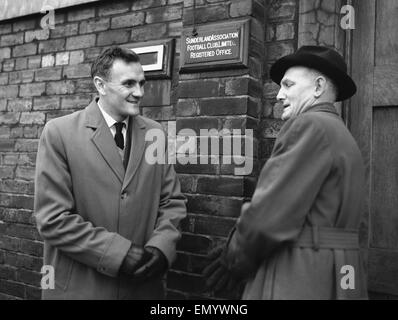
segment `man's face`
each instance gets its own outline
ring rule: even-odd
[[[106,110],[115,120],[120,121],[124,119],[128,116],[135,116],[139,114],[139,106],[144,94],[144,90],[145,78],[143,69],[140,63],[132,62],[134,63],[127,63],[119,59],[114,61],[107,80],[105,80],[103,100],[104,100]]]
[[[306,107],[311,105],[315,100],[314,94],[316,89],[315,78],[311,70],[305,67],[296,66],[288,69],[281,81],[281,87],[277,96],[277,99],[283,103],[284,108],[282,116],[282,120],[286,120],[302,112]]]

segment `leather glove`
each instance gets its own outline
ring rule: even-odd
[[[223,245],[215,248],[211,250],[207,257],[208,260],[213,261],[203,270],[202,275],[204,276],[206,283],[206,288],[214,292],[218,292],[226,288],[229,291],[235,290],[239,285],[241,281],[233,275],[229,269],[227,264],[225,261],[225,246]]]
[[[122,263],[119,271],[127,275],[133,275],[135,271],[145,264],[151,257],[151,255],[141,247],[132,244],[124,259]]]
[[[166,271],[168,267],[168,263],[167,259],[163,253],[157,248],[148,246],[144,248],[144,251],[151,257],[147,260],[145,264],[135,271],[133,275],[135,279],[139,280],[143,280],[157,276],[162,274]]]

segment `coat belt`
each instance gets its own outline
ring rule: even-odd
[[[302,231],[298,237],[293,243],[293,247],[309,248],[313,248],[317,250],[321,248],[324,249],[334,249],[359,250],[359,241],[358,230],[354,229],[331,228],[314,226],[306,226]]]

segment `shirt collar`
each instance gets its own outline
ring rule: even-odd
[[[110,116],[101,106],[98,99],[97,104],[109,128],[111,128],[117,121]],[[128,117],[127,117],[121,122],[125,123],[125,127],[127,128],[128,124]]]

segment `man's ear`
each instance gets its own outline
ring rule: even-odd
[[[318,98],[325,92],[326,88],[326,81],[325,77],[321,76],[318,76],[315,80],[315,91],[314,95],[317,99]]]
[[[93,80],[95,86],[97,90],[101,95],[105,95],[105,82],[101,77],[97,76],[95,76]]]

